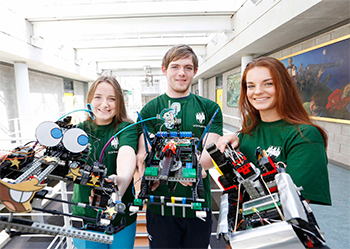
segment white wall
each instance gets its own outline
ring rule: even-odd
[[[29,69],[28,75],[29,73],[30,101],[30,118],[25,121],[27,126],[29,127],[28,134],[21,134],[21,138],[35,139],[35,129],[42,121],[57,121],[60,117],[66,113],[64,101],[64,81],[63,77],[56,76],[40,72],[34,71]],[[11,139],[16,140],[16,136],[15,132],[19,130],[23,130],[18,121],[19,117],[17,106],[17,102],[15,78],[13,65],[7,64],[0,64],[0,113],[1,117],[0,126],[0,148],[13,149],[11,145]],[[85,107],[85,102],[87,91],[87,83],[85,82],[74,81],[74,109],[81,109]],[[73,122],[78,122],[85,119],[85,114],[83,113],[76,116],[80,117]]]

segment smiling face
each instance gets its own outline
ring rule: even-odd
[[[110,124],[113,120],[113,119],[116,114],[116,95],[115,91],[113,87],[110,83],[104,82],[100,82],[97,86],[91,102],[91,103],[93,107],[93,112],[96,118],[94,122],[98,125],[106,125]]]
[[[189,95],[189,88],[196,73],[198,69],[194,70],[192,56],[187,56],[189,57],[182,58],[175,61],[170,62],[167,69],[164,67],[162,67],[162,73],[166,76],[168,85],[166,93],[170,97],[176,98],[185,97]]]
[[[246,78],[247,86],[247,92],[246,94],[249,102],[255,109],[259,111],[262,120],[268,122],[276,121],[282,118],[277,114],[276,100],[276,89],[273,82],[271,74],[268,68],[264,67],[254,67],[248,71]]]

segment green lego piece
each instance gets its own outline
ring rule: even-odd
[[[142,206],[142,199],[134,199],[134,205],[137,206]]]
[[[194,211],[195,210],[201,210],[202,208],[202,204],[200,203],[192,203]]]
[[[188,169],[184,168],[183,171],[183,177],[186,178],[196,178],[196,169]]]
[[[145,170],[145,176],[157,176],[158,174],[158,168],[156,167],[147,167]]]

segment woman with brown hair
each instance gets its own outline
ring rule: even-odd
[[[269,57],[263,57],[254,60],[247,65],[242,78],[241,85],[241,93],[239,101],[240,112],[243,118],[242,127],[238,136],[230,134],[222,137],[217,144],[222,152],[226,145],[226,141],[230,141],[235,146],[239,146],[240,151],[244,154],[250,162],[256,162],[255,153],[257,146],[266,151],[269,156],[273,156],[279,161],[284,162],[287,166],[286,170],[291,176],[294,182],[298,186],[302,186],[304,190],[301,192],[305,199],[312,203],[331,205],[331,201],[327,166],[328,162],[326,151],[327,143],[327,134],[322,128],[316,125],[311,122],[307,113],[304,108],[291,78],[283,64],[276,59]]]
[[[104,147],[114,135],[132,123],[132,122],[127,116],[122,90],[118,82],[114,77],[106,76],[101,76],[90,87],[87,97],[87,103],[91,103],[93,107],[94,121],[87,115],[87,120],[77,126],[81,128],[89,135],[90,151],[90,165],[99,161],[101,151],[104,151],[101,163],[105,165],[107,169],[107,175],[116,179],[119,190],[122,197],[122,201],[126,206],[133,201],[132,187],[133,183],[132,180],[136,167],[137,134],[135,126],[122,131],[105,149]],[[130,216],[128,208],[126,208],[124,215],[120,214],[112,221],[113,225],[119,225],[122,217],[126,218],[126,227],[121,231],[114,235],[113,245],[105,244],[77,239],[73,239],[75,248],[102,248],[106,249],[117,248],[133,248],[136,230],[136,215]],[[72,202],[87,203],[88,205],[91,192],[91,187],[75,184]],[[84,208],[76,206],[72,206],[72,213],[76,215],[96,218],[96,211],[90,208]],[[112,181],[107,178],[106,181]]]

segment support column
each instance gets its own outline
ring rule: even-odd
[[[25,62],[15,62],[14,67],[15,76],[16,90],[17,101],[19,120],[19,128],[21,132],[20,136],[23,140],[23,138],[32,139],[33,137],[33,132],[31,120],[30,93],[29,79],[28,68]]]
[[[251,55],[245,55],[241,57],[241,77],[242,77],[247,64],[252,61],[253,61],[254,57]]]
[[[198,88],[199,96],[205,97],[204,96],[204,79],[198,79]]]

